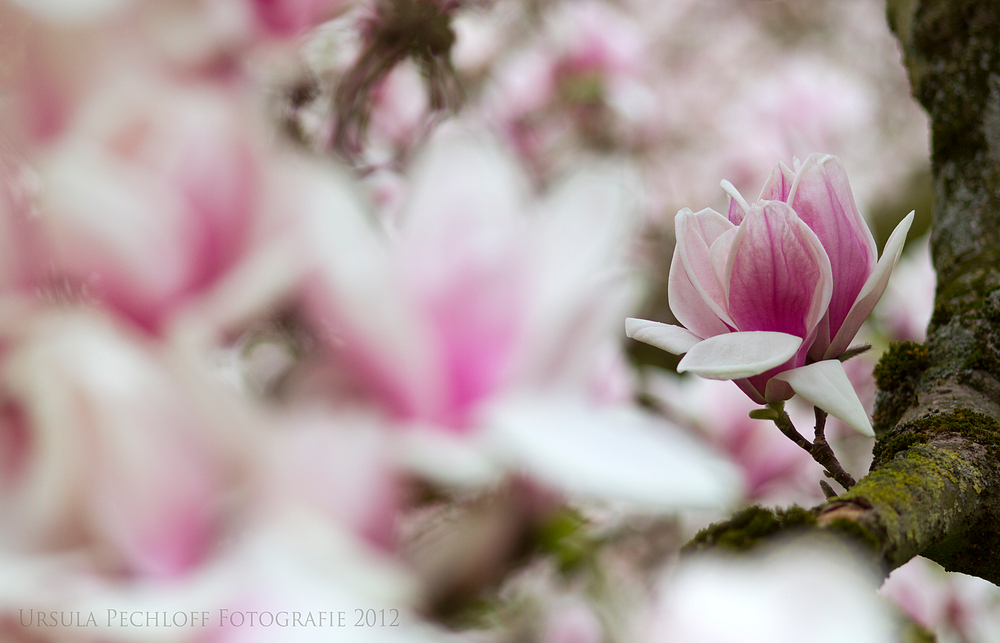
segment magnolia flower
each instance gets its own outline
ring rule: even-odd
[[[198,564],[211,548],[221,524],[220,514],[223,462],[211,445],[214,429],[193,412],[171,372],[150,347],[98,315],[36,313],[4,330],[5,352],[0,374],[3,391],[0,440],[6,454],[0,470],[0,544],[13,551],[53,551],[84,547],[109,569],[159,577],[178,575]]]
[[[918,624],[935,633],[940,641],[996,641],[997,626],[1000,621],[1000,590],[995,585],[977,577],[947,572],[936,563],[921,557],[916,557],[904,565],[894,570],[879,589],[879,594],[893,602]]]
[[[776,403],[797,394],[864,434],[873,435],[872,427],[839,359],[884,291],[914,216],[912,212],[896,227],[877,263],[874,238],[857,208],[844,169],[837,157],[813,154],[793,171],[782,163],[772,172],[758,200],[751,207],[728,181],[722,184],[731,197],[727,218],[709,208],[696,213],[681,209],[675,220],[677,242],[669,276],[668,297],[672,311],[683,327],[636,319],[626,320],[626,335],[676,354],[686,354],[677,367],[679,372],[689,371],[712,379],[732,379],[757,403]]]
[[[608,344],[618,350],[615,327],[637,295],[626,255],[634,218],[624,168],[582,171],[542,199],[532,199],[518,168],[498,147],[463,132],[441,128],[415,166],[399,224],[382,233],[333,168],[302,166],[294,173],[301,186],[286,203],[301,219],[299,227],[235,271],[230,280],[177,323],[175,337],[191,347],[278,302],[300,301],[304,317],[330,350],[332,376],[327,395],[387,416],[404,430],[403,465],[448,484],[469,485],[491,484],[503,473],[521,474],[575,497],[622,502],[651,511],[671,511],[679,506],[724,504],[739,493],[738,475],[727,465],[673,428],[628,406],[627,399],[607,400],[621,382],[618,370],[609,368]]]
[[[237,260],[249,244],[257,205],[260,158],[253,134],[232,97],[209,86],[156,84],[134,86],[124,83],[98,95],[81,113],[75,126],[40,164],[42,191],[36,223],[44,250],[33,257],[42,285],[64,281],[151,330],[156,330],[178,306],[213,283]]]

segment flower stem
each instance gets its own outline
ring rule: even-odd
[[[780,402],[767,405],[776,414],[772,418],[779,430],[800,447],[809,453],[816,462],[823,466],[827,475],[835,480],[846,489],[850,489],[856,482],[852,476],[844,470],[837,459],[825,437],[825,425],[827,413],[816,406],[815,411],[816,423],[814,441],[811,443],[798,432],[784,408],[784,404]]]
[[[825,425],[827,413],[818,407],[814,407],[816,421],[815,430],[815,436],[810,453],[815,461],[822,465],[841,486],[848,490],[856,484],[855,479],[844,470],[836,457],[825,436]]]

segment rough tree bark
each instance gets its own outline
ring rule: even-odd
[[[848,492],[810,512],[817,526],[855,534],[870,546],[888,571],[921,554],[949,570],[972,574],[1000,585],[1000,3],[996,0],[888,0],[888,20],[901,45],[913,93],[930,115],[932,128],[932,166],[935,202],[933,214],[932,253],[938,280],[934,312],[925,346],[909,343],[893,346],[875,371],[879,388],[874,419],[878,437],[872,471]],[[722,533],[717,526],[708,541]]]
[[[901,45],[913,93],[931,116],[934,195],[932,251],[938,282],[934,311],[925,348],[911,344],[898,345],[884,357],[877,373],[880,390],[874,415],[879,434],[873,471],[849,492],[821,509],[817,522],[824,525],[841,518],[855,522],[874,539],[878,552],[890,569],[921,553],[944,567],[1000,583],[1000,343],[1000,4],[994,0],[889,0],[888,17]]]

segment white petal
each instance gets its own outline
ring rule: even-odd
[[[436,131],[423,153],[416,160],[411,176],[409,197],[402,221],[407,236],[453,234],[453,226],[462,226],[462,230],[479,230],[490,225],[514,220],[523,209],[523,203],[529,192],[528,182],[520,167],[498,142],[489,137],[454,123]]]
[[[838,360],[825,360],[777,374],[774,378],[788,382],[794,391],[809,402],[841,420],[859,432],[870,437],[874,437],[874,433],[866,413],[845,371],[842,363]]]
[[[731,465],[665,422],[658,422],[630,407],[602,407],[571,399],[554,400],[550,398],[511,401],[494,407],[488,416],[488,428],[483,437],[507,466],[523,470],[532,477],[570,495],[601,501],[622,502],[634,510],[658,512],[697,507],[723,507],[741,496],[741,477]]]
[[[634,318],[627,318],[625,323],[626,335],[631,338],[648,344],[670,353],[679,355],[685,353],[703,339],[682,327],[653,321]]]
[[[482,487],[497,483],[502,478],[502,473],[473,440],[446,432],[439,427],[412,425],[400,433],[396,447],[393,453],[397,463],[404,469],[448,487],[467,488]]]
[[[838,356],[847,349],[861,325],[872,311],[885,290],[892,271],[898,260],[914,217],[912,210],[897,226],[885,244],[882,255],[858,295],[855,302],[838,332],[826,352],[826,358]]]
[[[41,18],[59,25],[72,27],[90,25],[109,18],[117,11],[123,8],[128,4],[127,0],[16,0],[16,2]]]
[[[710,379],[738,379],[760,374],[783,364],[794,356],[803,341],[800,337],[784,333],[760,331],[730,333],[709,338],[690,348],[687,354],[680,362],[677,369],[679,373],[688,371]]]

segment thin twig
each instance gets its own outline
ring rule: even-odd
[[[776,404],[769,404],[768,407],[777,412],[777,416],[773,418],[773,420],[781,432],[803,449],[811,453],[812,445],[807,439],[798,432],[784,408],[783,402]]]
[[[784,404],[780,402],[768,405],[766,416],[773,420],[779,429],[784,434],[801,448],[808,452],[815,461],[825,468],[825,473],[834,479],[845,489],[850,489],[856,482],[852,476],[843,469],[825,438],[825,424],[827,413],[815,407],[816,422],[815,433],[815,440],[811,443],[798,432],[784,408]],[[756,416],[763,418],[763,413]]]
[[[854,486],[856,482],[852,476],[844,470],[832,450],[825,436],[825,424],[827,417],[827,413],[818,407],[814,407],[816,421],[815,436],[810,453],[815,461],[824,466],[827,471],[831,473],[832,477],[847,490]]]

